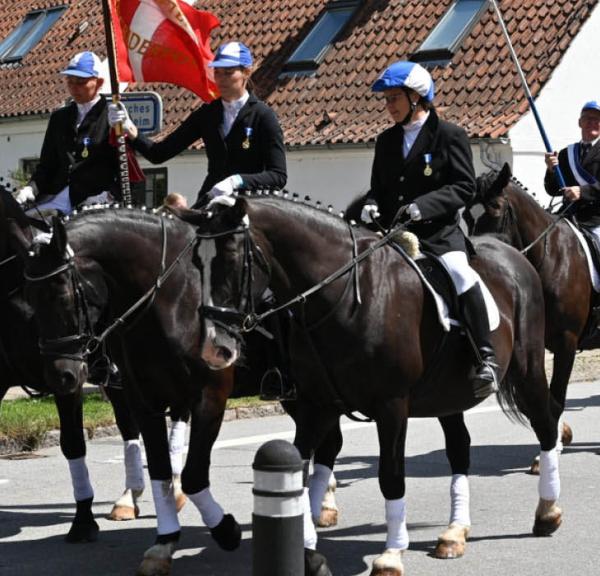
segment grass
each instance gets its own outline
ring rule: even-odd
[[[9,439],[13,445],[20,446],[23,451],[36,449],[47,432],[58,429],[60,425],[56,408],[52,396],[38,399],[27,398],[5,401],[0,405],[0,442]],[[84,425],[91,437],[96,428],[114,425],[114,414],[110,403],[105,401],[99,393],[94,392],[84,395]],[[232,408],[257,404],[260,402],[257,397],[244,397],[230,400],[229,399],[227,407]]]

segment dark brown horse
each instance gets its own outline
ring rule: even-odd
[[[202,360],[200,327],[196,314],[200,301],[200,276],[191,262],[191,247],[195,241],[194,229],[184,222],[135,210],[101,209],[76,216],[66,225],[55,219],[51,243],[31,245],[16,233],[25,263],[27,297],[33,307],[40,334],[40,347],[53,355],[45,357],[46,380],[57,394],[72,394],[79,390],[87,375],[87,351],[105,342],[123,372],[125,390],[143,435],[157,513],[158,535],[155,544],[146,552],[138,573],[143,575],[168,574],[174,549],[180,532],[171,480],[171,470],[164,413],[168,407],[191,409],[191,428],[188,455],[182,474],[182,487],[199,510],[213,537],[222,548],[232,550],[240,544],[241,531],[233,516],[225,513],[209,492],[210,452],[221,425],[227,399],[233,388],[232,371],[216,372],[208,369]],[[103,335],[96,333],[101,317],[106,328]]]
[[[12,196],[0,188],[0,402],[4,397],[9,388],[20,386],[39,394],[48,394],[52,392],[45,380],[38,344],[38,331],[33,315],[33,311],[24,298],[23,291],[24,282],[22,262],[10,247],[8,229],[10,222],[29,234],[32,225]],[[141,453],[136,443],[139,436],[139,430],[128,408],[122,390],[110,387],[107,391],[114,409],[117,423],[125,444],[126,478],[126,491],[115,504],[108,518],[118,520],[134,519],[137,513],[136,501],[144,487]],[[73,461],[80,471],[85,469],[86,444],[83,425],[82,396],[79,390],[71,394],[54,396],[60,423],[60,446],[73,474]],[[92,510],[93,490],[88,486],[75,491],[77,512],[66,538],[67,542],[82,542],[95,540],[98,532],[98,526],[93,517]]]
[[[401,553],[408,545],[404,504],[405,485],[404,454],[408,417],[442,416],[466,410],[478,403],[467,383],[469,352],[461,337],[451,334],[445,340],[453,353],[440,352],[445,337],[432,302],[412,264],[374,234],[358,227],[350,229],[342,219],[308,206],[273,196],[242,198],[211,217],[197,216],[201,240],[196,257],[203,276],[203,312],[205,320],[203,359],[216,370],[230,367],[240,355],[240,337],[264,317],[253,314],[253,301],[267,286],[294,314],[300,327],[292,340],[293,371],[299,386],[297,426],[295,443],[306,462],[343,412],[359,411],[376,420],[380,441],[379,482],[386,501],[387,537],[385,553],[375,561],[372,575],[403,575]],[[506,409],[515,416],[520,409],[528,418],[541,445],[543,460],[539,504],[535,514],[534,534],[548,534],[559,528],[561,513],[555,503],[558,496],[558,471],[555,449],[557,432],[544,372],[543,303],[540,281],[533,267],[514,249],[494,239],[477,240],[478,255],[473,264],[494,295],[500,311],[500,326],[492,333],[502,379],[500,395]],[[314,548],[317,536],[305,524],[305,547]],[[359,263],[349,264],[354,254],[365,254]],[[309,574],[325,574],[322,562]]]
[[[510,167],[506,163],[500,171],[492,171],[478,178],[478,198],[486,211],[475,223],[474,234],[496,233],[513,246],[522,251],[534,243],[526,252],[526,256],[537,270],[541,280],[544,292],[546,327],[545,340],[546,348],[554,353],[552,376],[550,386],[552,396],[557,400],[555,416],[559,417],[564,409],[568,385],[577,350],[600,347],[600,340],[588,337],[594,332],[595,325],[591,324],[590,314],[593,303],[593,291],[589,269],[585,253],[571,225],[564,218],[557,222],[557,216],[549,213],[511,176]]]

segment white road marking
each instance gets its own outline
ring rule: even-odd
[[[0,478],[0,485],[7,484],[11,481],[8,479],[4,479]]]
[[[290,440],[294,438],[295,432],[292,430],[274,433],[250,436],[218,441],[213,445],[213,449],[221,449],[256,444],[261,444],[268,441],[276,439],[283,439]],[[343,432],[359,429],[376,425],[372,422],[363,423],[361,422],[343,423],[341,428]],[[478,414],[501,411],[501,409],[497,404],[489,406],[476,407],[468,411],[467,414]],[[422,419],[415,419],[410,422],[415,422]]]

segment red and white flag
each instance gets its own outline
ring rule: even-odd
[[[211,13],[195,9],[182,0],[110,0],[119,80],[125,82],[163,82],[176,84],[192,91],[205,101],[211,101],[219,95],[214,80],[212,69],[207,67],[214,57],[209,45],[210,31],[219,25],[219,20]]]

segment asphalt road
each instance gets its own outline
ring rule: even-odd
[[[490,399],[466,416],[473,441],[472,455],[471,496],[473,530],[463,559],[443,561],[428,556],[447,521],[449,502],[449,480],[440,427],[435,420],[412,420],[409,426],[407,461],[407,488],[408,518],[411,546],[405,557],[406,576],[447,576],[566,575],[590,576],[598,574],[596,554],[600,540],[598,529],[600,470],[600,382],[570,385],[567,419],[574,429],[574,442],[561,456],[563,525],[552,538],[536,538],[530,535],[537,498],[537,478],[524,473],[538,448],[532,431],[510,422]],[[149,486],[141,501],[142,517],[134,522],[112,523],[102,518],[122,488],[122,451],[117,438],[105,438],[90,442],[88,460],[96,492],[95,512],[102,530],[95,544],[69,545],[62,541],[74,512],[67,467],[57,448],[42,450],[32,460],[0,460],[0,576],[108,576],[133,574],[145,550],[154,540],[154,513]],[[187,504],[180,515],[183,531],[173,568],[173,576],[196,575],[242,576],[251,574],[252,463],[257,447],[272,437],[292,438],[292,425],[286,416],[226,422],[213,455],[212,481],[214,493],[228,511],[233,512],[243,528],[242,546],[233,554],[218,550],[193,507]],[[382,499],[376,478],[377,444],[374,426],[345,422],[345,443],[336,469],[339,485],[337,496],[341,512],[339,526],[320,531],[319,549],[328,556],[334,576],[368,576],[373,558],[382,550],[385,534]]]

